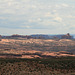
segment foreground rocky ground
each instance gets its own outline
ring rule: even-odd
[[[62,57],[60,58],[55,58],[41,59],[10,59],[6,58],[8,59],[2,59],[4,58],[0,59],[0,75],[75,75],[75,57]]]

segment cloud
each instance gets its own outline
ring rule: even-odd
[[[6,28],[17,29],[49,29],[54,30],[56,31],[59,27],[59,29],[63,28],[72,31],[72,24],[73,26],[75,23],[75,6],[74,2],[75,2],[74,0],[65,0],[67,1],[63,0],[64,1],[60,0],[1,0],[0,3],[0,27]],[[66,28],[69,27],[68,29]],[[64,31],[66,31],[65,29]],[[74,26],[73,27],[75,28]]]
[[[2,17],[1,15],[0,19],[3,20],[7,19],[7,17]]]
[[[62,18],[60,17],[55,17],[54,20],[60,22],[62,22]]]
[[[31,29],[31,26],[27,25],[26,25],[19,26],[23,29]]]
[[[69,5],[67,4],[63,4],[60,6],[65,7],[69,7]]]

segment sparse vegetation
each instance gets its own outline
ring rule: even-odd
[[[3,75],[65,75],[63,74],[67,75],[70,75],[75,74],[75,57],[63,57],[65,58],[61,57],[63,58],[56,58],[42,59],[0,59],[0,75],[2,74]]]

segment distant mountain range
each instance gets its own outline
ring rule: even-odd
[[[41,34],[31,35],[32,37],[39,38],[51,39],[55,38],[62,39],[71,39],[75,38],[75,35],[74,34],[70,35],[68,32],[67,34],[63,34],[53,35],[45,35]]]
[[[75,39],[75,34],[71,34],[71,36],[68,32],[67,34],[60,34],[56,35],[55,33],[55,35],[51,35],[47,34],[48,35],[43,34],[39,34],[27,35],[20,35],[16,34],[8,36],[0,36],[3,38],[24,38],[31,39],[29,38],[38,39]]]

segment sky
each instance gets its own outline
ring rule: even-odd
[[[68,33],[75,34],[75,0],[0,0],[0,34],[3,35],[19,34],[27,35],[34,34],[64,34]]]

